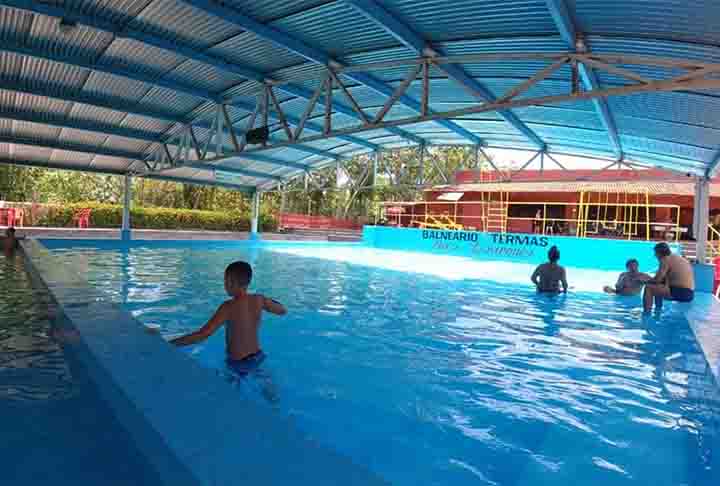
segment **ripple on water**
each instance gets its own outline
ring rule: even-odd
[[[708,450],[717,439],[717,392],[702,366],[703,360],[686,323],[669,312],[661,322],[642,321],[639,298],[622,299],[604,295],[597,289],[617,276],[606,272],[573,272],[575,292],[553,298],[537,295],[527,284],[527,266],[474,261],[458,269],[458,259],[437,259],[428,255],[316,246],[266,250],[172,250],[166,261],[164,250],[108,250],[84,255],[90,280],[113,294],[143,322],[161,325],[164,335],[186,332],[202,324],[225,297],[221,277],[228,261],[246,257],[256,269],[253,288],[286,303],[290,312],[285,318],[267,317],[263,329],[263,344],[270,357],[264,366],[276,392],[275,409],[290,416],[306,433],[368,465],[395,484],[651,484],[656,485],[709,484],[717,468]],[[206,366],[223,367],[223,337],[218,335],[191,351]],[[79,250],[66,250],[64,256],[82,258]]]

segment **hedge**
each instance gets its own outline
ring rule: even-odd
[[[135,229],[164,229],[183,230],[198,229],[222,231],[250,231],[250,216],[236,211],[229,211],[225,212],[163,208],[148,208],[136,207],[131,209],[131,226]],[[92,203],[79,203],[63,205],[50,205],[45,207],[44,213],[36,224],[45,227],[67,227],[74,226],[73,217],[79,210],[87,208],[91,209],[90,222],[90,227],[101,228],[116,228],[121,226],[122,220],[122,206]],[[260,222],[260,229],[264,231],[274,231],[277,226],[275,219],[268,215],[261,215]]]

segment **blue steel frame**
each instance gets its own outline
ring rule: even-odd
[[[261,23],[233,9],[205,0],[185,0],[186,3],[209,14],[233,23],[246,30],[279,46],[289,50],[315,63],[326,66],[342,66],[343,64],[326,53],[278,29]],[[344,76],[372,89],[379,93],[389,97],[393,95],[394,88],[366,73],[345,73]],[[476,144],[481,144],[482,140],[472,133],[449,120],[440,120],[439,124]],[[417,112],[421,112],[421,103],[409,96],[403,95],[399,101]],[[411,134],[410,138],[417,143],[423,143],[424,140]],[[357,114],[349,107],[350,113],[345,113],[358,119]],[[391,129],[392,133],[397,133],[397,129]],[[407,132],[402,131],[406,134],[402,135],[407,138]]]
[[[121,127],[99,127],[95,124],[76,120],[56,120],[51,114],[43,117],[23,112],[0,113],[4,118],[77,129],[141,140],[150,144],[167,143],[179,125],[209,126],[205,123],[138,107],[126,108],[126,101],[95,97],[82,93],[71,95],[64,93],[49,94],[43,89],[19,83],[4,83],[2,89],[116,110],[126,114],[160,120],[171,125],[169,131],[159,137],[140,130]],[[156,36],[61,7],[29,0],[2,0],[0,4],[82,24],[113,35],[114,39],[127,38],[161,49],[177,53],[188,58],[262,84],[274,81],[264,73],[253,67],[225,61],[218,57],[200,52],[191,47],[168,41]],[[189,5],[238,26],[311,61],[329,67],[343,67],[342,63],[328,54],[276,28],[262,23],[214,0],[183,0]],[[207,102],[232,105],[249,112],[256,108],[241,101],[227,98],[223,93],[215,93],[178,82],[154,78],[114,67],[97,65],[77,58],[44,54],[21,46],[3,45],[0,50],[66,64],[126,78],[189,95],[203,100],[193,111]],[[440,49],[427,42],[409,26],[399,20],[374,0],[344,0],[418,54],[431,58],[445,55]],[[588,53],[586,49],[577,47],[578,33],[566,0],[546,0],[547,7],[564,42],[571,52]],[[89,147],[69,142],[45,142],[15,138],[11,143],[127,158],[139,158],[137,153],[99,147]],[[624,155],[615,122],[605,99],[592,99],[596,110],[607,132],[618,162],[624,164]],[[495,98],[485,86],[474,79],[459,65],[442,63],[442,69],[451,77],[491,103]],[[364,72],[343,72],[342,75],[385,96],[392,96],[394,88],[382,81]],[[542,150],[546,150],[546,144],[510,110],[504,110],[499,114]],[[246,153],[243,158],[305,171],[312,169],[309,165],[274,159],[265,155]],[[478,145],[485,143],[478,136],[449,120],[433,121]],[[583,83],[587,90],[596,90],[601,87],[591,66],[579,63],[578,68]],[[310,90],[294,84],[280,84],[277,88],[299,98],[310,99],[314,95]],[[294,145],[294,149],[332,160],[340,160],[336,154],[304,145]],[[337,138],[370,150],[378,150],[379,146],[361,138],[350,135],[338,135]],[[420,145],[427,144],[424,139],[397,127],[389,126],[386,130]],[[709,162],[704,172],[706,177],[714,175],[720,166],[720,150]],[[358,114],[350,106],[333,101],[333,110],[359,119]],[[421,111],[420,102],[404,94],[399,101],[415,111]],[[322,132],[323,128],[317,124],[305,123],[309,130]],[[301,121],[297,118],[285,115],[288,123],[296,125]],[[256,174],[261,173],[247,169],[247,175]],[[263,174],[273,181],[277,176]],[[229,171],[233,169],[217,167]]]
[[[563,40],[572,52],[577,52],[577,47],[578,33],[568,7],[564,0],[546,0],[547,5]],[[613,149],[616,155],[618,161],[623,161],[624,155],[615,122],[605,99],[594,99],[593,102],[595,109],[608,134]],[[592,68],[581,63],[578,67],[582,81],[587,90],[592,90],[599,89],[600,85]]]
[[[396,18],[373,0],[343,0],[354,7],[402,43],[420,55],[442,56],[446,55],[443,50],[427,42],[407,25]],[[441,67],[448,75],[480,96],[484,101],[491,102],[498,101],[486,86],[472,78],[462,67],[450,64],[445,64]],[[512,112],[503,110],[497,113],[529,139],[541,150],[545,150],[546,144]]]

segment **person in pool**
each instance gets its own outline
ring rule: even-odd
[[[560,253],[557,247],[553,246],[548,253],[548,262],[537,267],[531,277],[532,282],[536,285],[538,292],[545,293],[561,293],[560,284],[562,284],[562,292],[567,293],[568,286],[565,269],[557,263],[560,258]]]
[[[660,268],[654,278],[646,280],[643,302],[645,312],[651,312],[654,301],[657,310],[662,308],[663,298],[680,302],[691,302],[694,298],[695,285],[693,268],[689,261],[682,256],[673,254],[668,244],[663,242],[656,245],[653,252],[660,263]]]
[[[14,227],[8,227],[6,231],[6,235],[3,239],[3,248],[5,256],[12,256],[19,247],[18,239],[16,236],[16,232]]]
[[[252,267],[247,263],[240,260],[231,264],[226,268],[224,278],[225,289],[231,299],[221,304],[209,321],[197,331],[172,340],[171,343],[177,346],[191,345],[203,341],[212,335],[220,326],[225,325],[226,335],[226,358],[228,366],[238,374],[245,375],[260,365],[266,357],[260,347],[258,333],[260,325],[262,312],[266,311],[278,315],[286,314],[286,308],[278,302],[262,295],[248,293],[248,287],[252,278]]]
[[[604,288],[605,293],[614,294],[625,296],[632,296],[639,295],[641,292],[645,282],[651,279],[650,275],[640,272],[639,271],[639,262],[635,259],[629,259],[626,264],[626,272],[621,273],[614,287],[606,286]]]

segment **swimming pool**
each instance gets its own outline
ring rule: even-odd
[[[251,261],[257,273],[252,287],[287,304],[290,313],[285,318],[265,317],[262,340],[269,357],[258,376],[237,384],[239,394],[294,421],[307,435],[345,454],[395,485],[476,484],[619,484],[715,485],[718,472],[718,394],[702,355],[683,316],[668,305],[660,319],[642,319],[638,299],[611,298],[595,291],[616,277],[615,273],[569,269],[573,293],[556,299],[539,296],[526,284],[529,266],[372,249],[356,245],[248,245],[240,243],[215,244],[202,242],[122,245],[116,242],[45,242],[53,252],[72,265],[145,324],[158,324],[167,336],[201,326],[224,297],[222,278],[224,267],[235,258]],[[224,342],[221,332],[204,344],[185,350],[205,366],[224,374]]]
[[[95,485],[132,486],[143,484],[159,484],[159,478],[134,446],[127,433],[100,398],[88,376],[71,351],[65,348],[53,337],[52,324],[53,305],[46,290],[33,286],[24,266],[22,257],[0,258],[0,396],[0,427],[2,434],[0,445],[0,484],[10,486],[52,485],[57,486]]]

